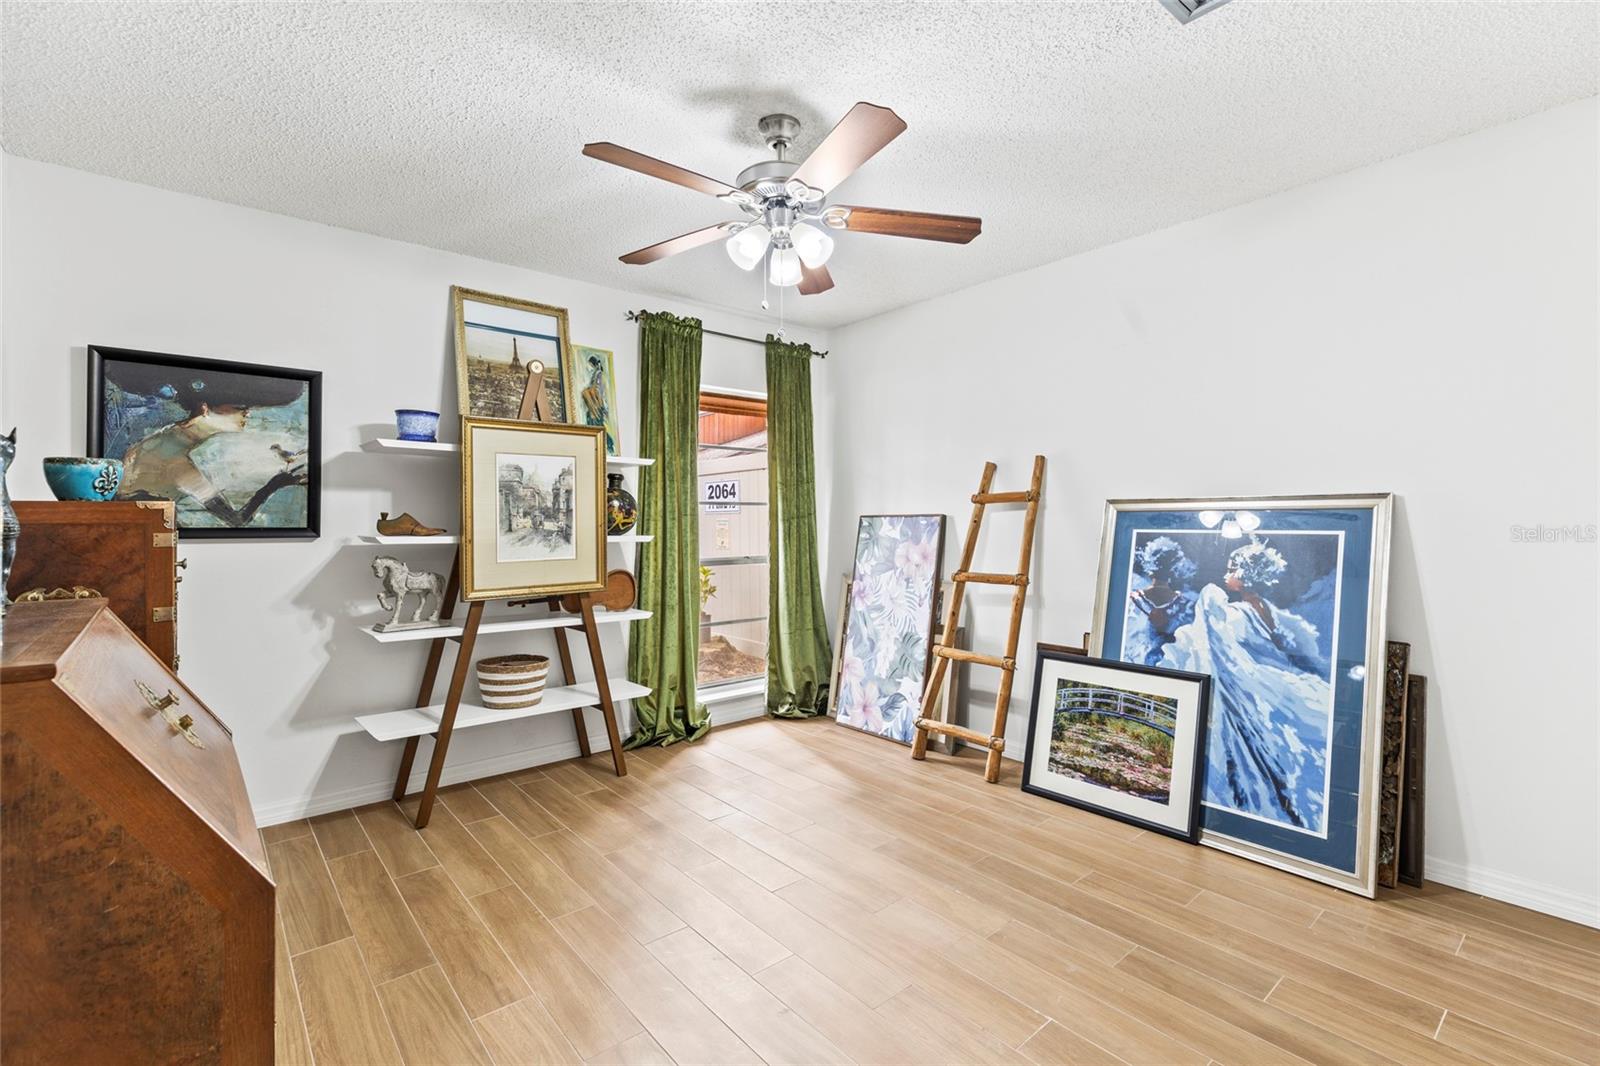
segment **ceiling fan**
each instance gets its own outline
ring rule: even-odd
[[[798,285],[800,294],[816,294],[834,287],[826,265],[835,244],[827,230],[846,230],[966,244],[981,232],[981,218],[826,203],[829,192],[906,129],[906,124],[890,109],[859,101],[802,163],[786,157],[801,128],[799,120],[785,113],[761,117],[757,127],[776,157],[747,167],[730,185],[609,142],[587,143],[582,154],[714,196],[743,211],[744,219],[715,224],[621,255],[621,262],[640,266],[722,239],[732,262],[748,272],[767,260],[769,282],[779,286]]]

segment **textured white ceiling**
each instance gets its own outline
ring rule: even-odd
[[[784,110],[803,120],[802,154],[858,99],[894,107],[910,129],[837,190],[834,201],[983,216],[985,232],[966,248],[856,233],[839,236],[831,293],[785,300],[791,320],[833,326],[1187,219],[1596,92],[1597,6],[1589,3],[1233,3],[1183,28],[1153,0],[1122,3],[46,4],[5,3],[3,144],[10,153],[558,274],[749,311],[761,285],[712,245],[648,267],[622,266],[617,255],[734,214],[713,199],[579,156],[583,142],[607,139],[724,180],[767,154],[754,129],[759,115]]]

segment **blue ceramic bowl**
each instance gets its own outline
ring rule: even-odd
[[[399,440],[433,442],[437,441],[437,432],[440,416],[436,411],[397,409],[395,413]]]
[[[44,476],[52,492],[59,501],[109,501],[114,499],[123,476],[123,462],[116,459],[79,457],[49,457],[42,460]]]

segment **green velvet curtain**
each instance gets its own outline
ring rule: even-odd
[[[641,469],[638,499],[638,532],[655,536],[652,543],[640,546],[638,603],[651,617],[634,623],[629,648],[629,678],[652,689],[651,695],[633,700],[639,726],[625,744],[629,748],[698,739],[710,726],[709,716],[696,697],[699,591],[697,456],[702,327],[699,320],[650,311],[640,318],[640,455],[656,462]]]
[[[817,715],[826,709],[831,650],[822,602],[819,574],[810,362],[813,355],[809,345],[788,344],[769,335],[766,340],[767,419],[769,478],[769,612],[767,710],[773,716],[799,718]]]

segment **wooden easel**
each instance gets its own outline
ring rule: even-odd
[[[1044,456],[1035,456],[1030,488],[1023,492],[991,492],[996,463],[986,462],[978,490],[970,499],[974,506],[958,571],[951,577],[955,587],[950,597],[943,633],[955,634],[967,583],[1007,585],[1013,586],[1012,607],[1004,656],[991,656],[939,644],[932,649],[935,660],[933,674],[927,684],[913,742],[912,757],[920,761],[925,758],[930,731],[954,737],[988,748],[984,779],[992,784],[998,780],[1005,728],[1016,665],[1016,650],[1025,595],[1028,583],[1037,508],[1042,493]],[[934,713],[950,661],[967,662],[1001,669],[1002,677],[996,699],[994,726],[988,735],[937,718]],[[974,572],[970,570],[986,506],[1007,503],[1027,503],[1020,556],[1016,574]]]
[[[470,602],[462,634],[432,640],[415,707],[430,706],[446,641],[460,641],[438,730],[434,734],[435,745],[415,821],[418,830],[428,825],[466,681],[486,600]],[[590,595],[579,594],[579,613],[594,671],[599,704],[606,726],[616,776],[626,776],[626,765]],[[405,799],[420,736],[407,737],[399,767],[393,798],[397,803]],[[460,565],[458,553],[444,590],[440,621],[451,619],[460,591]],[[571,654],[565,626],[553,629],[566,685],[575,684]],[[571,709],[581,755],[585,757],[592,755],[582,706]],[[557,596],[546,599],[552,610],[559,610]]]

